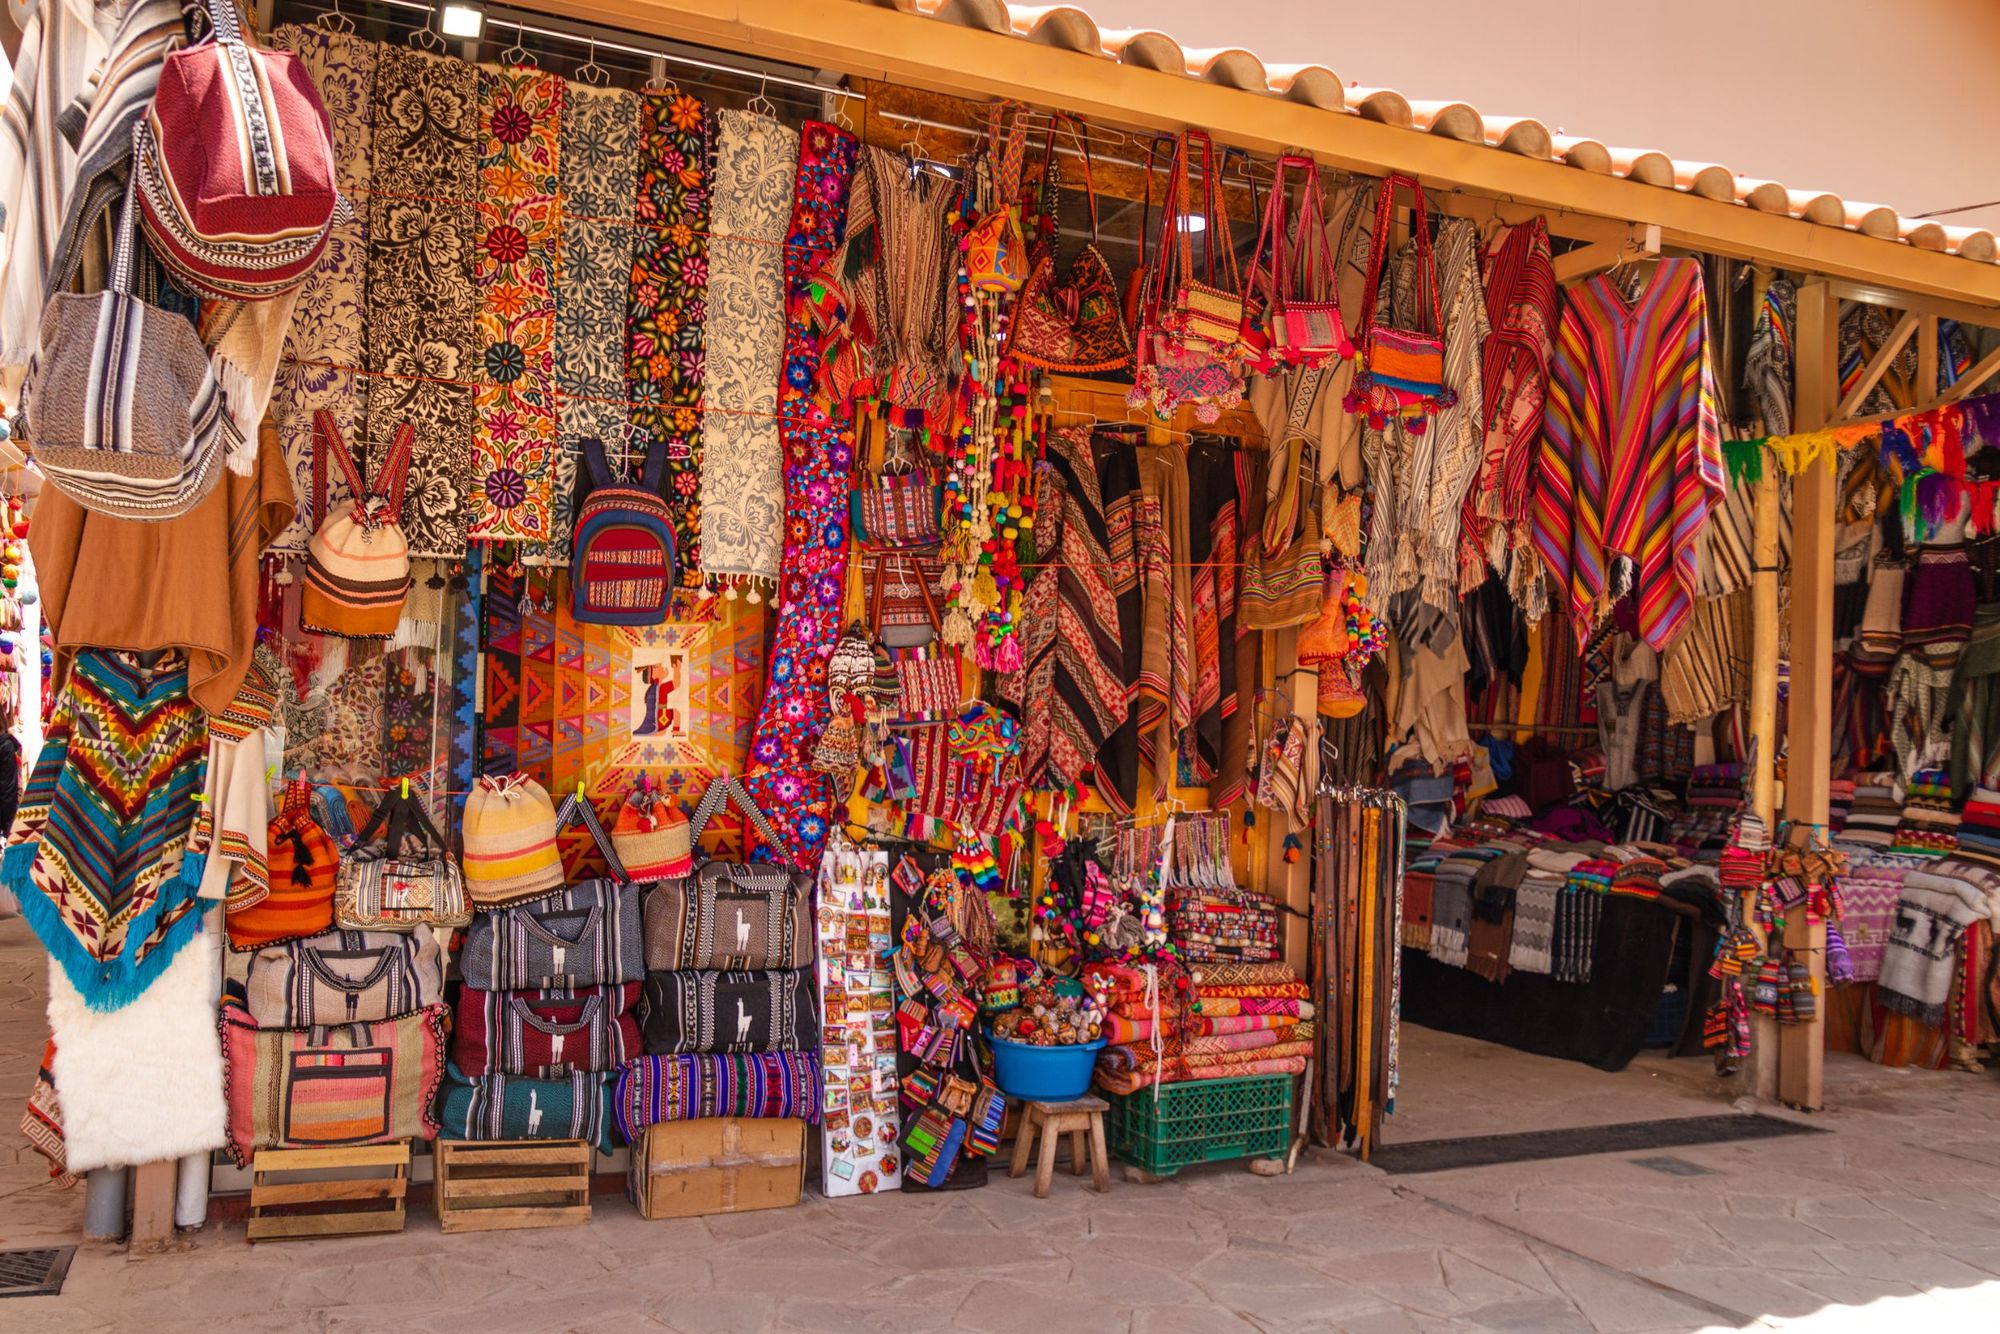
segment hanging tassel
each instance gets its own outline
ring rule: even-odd
[[[1722,447],[1729,480],[1732,487],[1741,487],[1762,482],[1766,440],[1760,439],[1723,441]]]

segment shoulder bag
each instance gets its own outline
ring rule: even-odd
[[[787,970],[735,971],[696,970],[655,972],[647,978],[639,1008],[646,1053],[659,1055],[698,1052],[760,1052],[805,1050],[818,1046],[820,1025],[811,968]]]
[[[1001,119],[1009,114],[1009,103],[996,103],[989,114],[988,151],[993,162],[993,195],[987,212],[973,225],[966,239],[967,278],[974,290],[989,293],[1011,293],[1019,291],[1027,275],[1027,248],[1021,224],[1018,197],[1026,146],[1023,108],[1015,107],[1003,145],[999,129]]]
[[[1371,427],[1380,431],[1391,418],[1402,418],[1411,434],[1421,433],[1429,417],[1456,402],[1456,393],[1444,384],[1443,322],[1441,301],[1423,190],[1413,177],[1392,174],[1381,183],[1362,310],[1361,362],[1344,403],[1349,413],[1366,418]],[[1412,237],[1417,249],[1416,298],[1417,326],[1407,330],[1377,322],[1377,302],[1398,188],[1408,188],[1412,194]]]
[[[1127,396],[1128,407],[1150,406],[1159,418],[1169,418],[1183,405],[1193,405],[1197,419],[1206,424],[1218,420],[1222,411],[1239,405],[1243,395],[1241,352],[1242,299],[1238,291],[1221,300],[1213,284],[1213,251],[1220,225],[1209,222],[1209,284],[1192,280],[1192,218],[1188,216],[1189,140],[1200,132],[1190,132],[1178,141],[1162,206],[1161,233],[1147,282],[1136,339],[1134,386]],[[1230,324],[1226,337],[1219,328],[1224,319]]]
[[[585,880],[532,902],[478,914],[467,934],[459,962],[467,987],[505,991],[551,987],[574,988],[630,983],[642,980],[645,968],[641,944],[640,888],[631,884],[615,851],[591,813],[584,818],[612,874],[605,878]],[[574,796],[566,800],[559,824],[568,816]]]
[[[267,826],[267,890],[261,894],[228,901],[225,906],[225,924],[232,949],[252,950],[278,941],[314,936],[332,926],[338,857],[334,842],[310,814],[310,786],[303,778],[288,781],[277,813]]]
[[[560,1079],[547,1080],[500,1074],[475,1079],[447,1064],[438,1111],[442,1140],[583,1140],[602,1153],[612,1153],[621,1141],[612,1100],[618,1075],[611,1073],[576,1073]]]
[[[701,856],[691,876],[661,882],[646,892],[644,904],[645,967],[650,970],[719,969],[803,969],[814,961],[811,909],[812,881],[805,873],[766,863],[727,863]],[[776,831],[735,777],[718,777],[707,789],[691,820],[690,833],[697,847],[709,820],[733,798],[767,846],[783,846]]]
[[[419,925],[459,927],[473,920],[459,865],[418,799],[406,792],[387,793],[340,862],[334,901],[334,925],[345,930],[410,930]]]
[[[249,1167],[256,1148],[328,1148],[434,1138],[439,1127],[431,1112],[441,1076],[449,1010],[439,1003],[405,1017],[381,1022],[301,1028],[262,1028],[241,1005],[224,1005],[219,1018],[224,1053],[229,1150],[238,1166]]]
[[[1121,369],[1132,363],[1132,336],[1123,314],[1118,289],[1109,264],[1098,247],[1098,223],[1088,139],[1071,118],[1059,114],[1051,120],[1045,152],[1044,174],[1053,181],[1056,121],[1068,124],[1083,161],[1085,194],[1091,217],[1091,238],[1070,262],[1067,274],[1058,274],[1058,233],[1035,256],[1009,326],[1007,350],[1018,362],[1052,372],[1091,373]]]
[[[309,540],[301,600],[301,625],[307,630],[349,638],[390,638],[398,626],[411,582],[407,542],[399,521],[407,475],[412,461],[413,428],[406,422],[399,424],[386,459],[378,461],[372,482],[366,484],[330,410],[314,413],[313,500],[320,524]],[[330,456],[349,488],[350,498],[329,512],[327,464]]]
[[[261,1027],[301,1028],[337,1024],[371,1023],[413,1013],[443,1000],[445,953],[439,937],[426,926],[418,926],[407,932],[332,931],[257,951],[249,960],[245,989],[249,1016]]]
[[[1280,469],[1280,492],[1267,503],[1262,531],[1249,541],[1238,596],[1239,623],[1250,629],[1277,630],[1305,624],[1317,618],[1323,603],[1324,578],[1318,517],[1317,444],[1304,431],[1288,426],[1273,467]]]
[[[820,1120],[821,1053],[816,1050],[778,1052],[650,1055],[637,1059],[618,1074],[615,1105],[621,1133],[633,1141],[649,1126],[666,1122],[722,1117],[797,1118],[814,1124]]]
[[[497,991],[462,988],[451,1049],[452,1065],[470,1078],[499,1074],[559,1080],[577,1073],[600,1073],[614,1070],[642,1053],[641,1037],[633,1012],[641,990],[637,983],[593,987]]]
[[[1355,354],[1332,289],[1336,275],[1322,211],[1320,178],[1316,162],[1311,156],[1288,154],[1279,158],[1265,209],[1263,229],[1251,263],[1244,298],[1247,329],[1254,290],[1261,287],[1264,300],[1259,340],[1268,344],[1256,369],[1268,374],[1286,366],[1320,366],[1331,360]],[[1291,169],[1304,173],[1301,204],[1295,234],[1287,237],[1286,176]]]
[[[940,517],[944,491],[927,469],[907,457],[899,447],[886,450],[880,473],[871,478],[867,473],[869,427],[875,423],[874,414],[864,413],[854,457],[856,466],[850,493],[850,523],[854,544],[869,552],[933,550],[941,543]]]
[[[941,621],[927,580],[919,576],[915,578],[930,635],[926,642],[904,647],[894,647],[886,636],[880,641],[896,680],[898,702],[891,722],[906,725],[936,722],[952,717],[962,701],[961,650],[944,642]],[[873,615],[878,628],[883,625],[882,597],[886,580],[878,579],[875,585]]]

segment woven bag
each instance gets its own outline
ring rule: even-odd
[[[644,779],[622,802],[609,837],[614,849],[627,872],[634,880],[647,881],[687,875],[692,868],[692,841],[688,818],[664,793],[653,789]]]
[[[420,925],[454,927],[466,925],[472,917],[459,866],[418,800],[408,793],[406,782],[404,792],[386,794],[341,860],[334,899],[334,925],[347,930],[412,930]]]
[[[314,504],[325,517],[308,542],[305,578],[301,596],[301,624],[308,630],[351,638],[390,638],[398,626],[411,581],[408,548],[399,520],[405,484],[412,457],[413,428],[407,423],[399,424],[390,450],[370,486],[364,480],[331,412],[323,409],[314,414]],[[328,459],[339,467],[351,498],[326,513]]]
[[[583,456],[591,487],[577,510],[572,537],[571,589],[573,619],[590,625],[655,626],[665,621],[678,580],[678,553],[673,518],[663,495],[667,452],[663,446],[648,450],[638,483],[627,483],[612,472],[601,440],[591,436],[583,439]]]
[[[232,948],[250,951],[274,942],[318,935],[331,927],[339,856],[333,840],[314,820],[310,812],[310,784],[301,778],[288,781],[278,811],[267,827],[267,891],[255,897],[225,903],[225,925]]]
[[[263,947],[251,956],[246,972],[245,997],[250,1016],[262,1028],[302,1028],[335,1024],[372,1023],[410,1014],[442,1001],[445,969],[444,951],[440,936],[423,926],[406,933],[347,931],[330,931],[286,944]]]
[[[1421,433],[1428,418],[1456,401],[1455,392],[1445,385],[1442,306],[1423,191],[1412,176],[1390,175],[1381,184],[1362,311],[1361,365],[1343,404],[1351,414],[1365,418],[1373,429],[1382,429],[1391,418],[1404,418],[1411,433]],[[1397,189],[1408,188],[1412,194],[1412,235],[1417,248],[1417,304],[1420,322],[1428,316],[1429,328],[1398,329],[1377,323],[1377,304]]]
[[[462,823],[463,863],[467,892],[476,908],[484,909],[509,906],[559,889],[564,879],[556,839],[558,823],[556,810],[545,788],[528,775],[480,776],[467,799]]]
[[[241,33],[233,0],[208,0],[211,34],[201,42],[166,55],[151,104],[134,137],[139,150],[136,176],[146,232],[154,250],[168,267],[202,294],[241,300],[269,299],[302,284],[324,252],[332,223],[346,211],[337,191],[329,118],[308,72],[294,55],[253,46]]]
[[[1022,110],[1015,109],[1003,146],[1000,140],[999,121],[1008,113],[1006,103],[995,103],[990,115],[988,152],[994,164],[995,205],[976,221],[966,237],[966,277],[975,291],[997,294],[1019,292],[1027,276],[1028,255],[1016,197],[1020,184],[1025,153],[1025,125]]]
[[[635,1018],[640,985],[629,983],[585,988],[488,991],[467,987],[461,990],[451,1048],[451,1065],[470,1078],[507,1074],[536,1079],[563,1079],[577,1073],[601,1073],[615,1070],[642,1053],[641,1034]]]
[[[615,1073],[576,1073],[561,1079],[540,1079],[500,1074],[471,1078],[448,1062],[438,1103],[439,1138],[447,1140],[583,1140],[601,1153],[612,1153],[622,1141],[612,1098],[618,1077]]]
[[[1240,623],[1251,629],[1276,630],[1306,624],[1321,614],[1324,578],[1316,500],[1318,492],[1314,442],[1301,431],[1289,428],[1276,467],[1281,469],[1281,492],[1267,505],[1262,532],[1252,539],[1245,554],[1238,608]]]
[[[730,863],[701,856],[691,876],[664,881],[647,891],[644,902],[645,965],[648,970],[717,969],[799,969],[811,966],[815,954],[811,920],[811,879],[803,873],[768,863]],[[767,846],[782,846],[777,832],[736,778],[718,778],[708,787],[689,825],[697,847],[710,819],[733,799]]]
[[[1045,370],[1068,373],[1092,373],[1122,369],[1132,362],[1134,346],[1111,267],[1098,246],[1098,222],[1088,138],[1071,118],[1059,115],[1051,120],[1045,155],[1045,174],[1054,175],[1054,137],[1057,121],[1068,122],[1082,158],[1091,222],[1091,238],[1070,262],[1067,274],[1059,273],[1054,239],[1037,250],[1009,327],[1008,351],[1018,362]]]
[[[701,1052],[764,1052],[805,1050],[817,1047],[820,1037],[819,1009],[810,968],[791,970],[735,971],[696,970],[655,972],[647,978],[638,1010],[647,1054],[662,1055]]]

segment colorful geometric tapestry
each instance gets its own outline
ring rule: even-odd
[[[557,424],[555,397],[555,278],[561,258],[562,211],[558,195],[558,160],[565,80],[529,66],[481,65],[478,72],[479,111],[483,142],[479,163],[481,205],[472,272],[479,291],[478,333],[483,375],[474,395],[479,426],[473,442],[471,540],[546,543],[551,534]]]
[[[482,773],[525,771],[560,799],[581,784],[608,829],[620,802],[642,771],[690,812],[713,776],[743,771],[765,672],[766,608],[740,600],[706,599],[690,619],[644,628],[577,624],[551,572],[495,570],[488,576],[487,636],[482,653],[485,689]],[[587,831],[572,828],[559,836],[572,875],[595,866]],[[706,843],[715,855],[739,855],[735,822],[718,818]]]

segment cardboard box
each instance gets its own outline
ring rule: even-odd
[[[806,1122],[799,1119],[714,1118],[656,1124],[647,1129],[640,1144],[633,1146],[628,1176],[628,1197],[649,1221],[795,1206],[800,1201],[805,1167]]]

